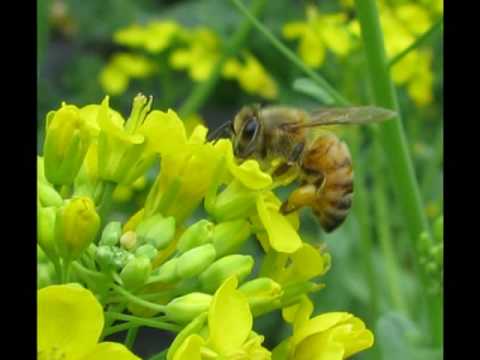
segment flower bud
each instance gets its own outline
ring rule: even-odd
[[[245,187],[238,181],[234,180],[216,198],[212,215],[219,221],[225,221],[244,218],[255,208],[257,193]]]
[[[174,238],[175,232],[175,217],[170,217],[164,218],[161,214],[156,214],[144,220],[137,226],[136,231],[139,242],[139,244],[143,244],[147,243],[152,245],[159,250],[166,248]]]
[[[209,266],[205,271],[201,273],[199,277],[202,288],[208,293],[212,293],[222,284],[224,280],[233,275],[237,277],[240,283],[245,277],[249,275],[252,270],[254,263],[253,257],[246,255],[229,255],[218,260]]]
[[[155,258],[158,253],[158,250],[150,244],[146,244],[138,247],[135,252],[135,256],[145,256],[151,260],[151,261]]]
[[[102,245],[97,247],[95,254],[95,259],[98,263],[103,272],[117,271],[123,269],[135,256],[131,253],[121,248],[114,246],[106,245]]]
[[[203,312],[208,311],[210,304],[212,300],[212,296],[204,293],[194,292],[181,297],[176,298],[167,304],[166,307],[165,312],[169,319],[170,320],[180,324],[187,324]]]
[[[135,248],[138,242],[136,232],[132,231],[126,231],[120,238],[120,244],[123,248],[127,250],[131,250]]]
[[[41,205],[45,207],[51,206],[58,207],[62,206],[63,200],[61,196],[50,184],[42,182],[37,181],[37,185],[38,193]]]
[[[119,241],[122,234],[122,227],[120,222],[116,221],[112,221],[106,225],[102,233],[101,239],[100,240],[99,245],[108,245],[113,246],[117,245]]]
[[[254,315],[260,313],[263,308],[267,308],[272,305],[274,301],[279,301],[283,293],[282,287],[278,283],[271,279],[266,277],[262,277],[247,282],[239,287],[239,292],[240,291],[246,295],[250,306],[252,311]]]
[[[45,176],[50,183],[57,185],[71,185],[81,166],[90,144],[90,134],[84,119],[81,115],[79,109],[74,106],[64,104],[58,111],[47,114],[47,126],[44,147],[44,156]]]
[[[172,258],[172,259],[168,261],[156,269],[155,270],[153,274],[152,274],[154,278],[154,282],[159,282],[168,284],[174,282],[178,280],[178,276],[176,271],[176,267],[178,260],[178,258]]]
[[[251,234],[250,225],[246,220],[240,219],[242,220],[237,220],[221,223],[215,226],[213,237],[213,243],[218,257],[223,257],[223,256],[235,253],[243,244]]]
[[[57,247],[61,256],[67,261],[76,259],[94,240],[100,228],[100,218],[97,213],[93,201],[87,197],[79,197],[71,200],[64,206],[58,209],[55,225],[55,236]]]
[[[203,219],[189,226],[185,231],[180,237],[177,246],[178,251],[181,253],[185,252],[195,247],[209,243],[212,241],[213,236],[214,224],[207,220]]]
[[[216,256],[216,252],[214,246],[210,244],[207,244],[202,246],[196,247],[186,252],[179,257],[177,263],[176,268],[176,272],[179,278],[184,279],[193,277],[199,274],[203,271],[214,261]]]
[[[129,261],[123,269],[120,274],[120,278],[122,279],[125,288],[133,290],[138,288],[144,285],[148,279],[151,273],[152,269],[150,260],[145,256],[139,256],[141,257],[136,257]]]
[[[37,289],[41,289],[42,288],[53,284],[54,283],[55,275],[55,270],[53,265],[50,261],[46,263],[41,263],[37,264]]]
[[[37,241],[43,251],[50,259],[54,261],[58,256],[55,241],[55,231],[56,209],[52,207],[44,207],[46,208],[39,207],[37,210]]]

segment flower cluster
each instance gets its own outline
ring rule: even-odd
[[[357,20],[348,20],[345,13],[320,13],[316,6],[306,6],[306,20],[287,23],[283,28],[283,34],[286,39],[299,39],[298,52],[303,61],[308,65],[314,68],[322,66],[325,62],[327,49],[339,57],[344,57],[354,51],[358,50],[360,42],[355,40],[360,36],[360,28]],[[380,1],[379,5],[387,55],[392,59],[416,41],[416,39],[428,30],[443,11],[442,1],[425,1],[418,3],[399,1],[388,2]],[[433,72],[432,67],[432,52],[430,47],[423,47],[410,51],[407,55],[392,66],[392,79],[398,86],[405,86],[409,95],[419,107],[432,103]],[[353,7],[353,1],[342,1],[342,5],[349,10]]]
[[[100,74],[100,82],[104,90],[113,95],[124,93],[128,86],[128,80],[132,78],[142,78],[150,75],[155,72],[156,67],[169,67],[173,69],[186,71],[191,79],[196,82],[201,82],[207,80],[218,62],[226,45],[218,35],[208,27],[187,28],[173,21],[153,21],[143,26],[135,24],[119,30],[114,35],[114,42],[131,49],[137,53],[121,53],[113,55],[109,62]],[[277,97],[277,84],[256,57],[251,52],[247,52],[241,56],[229,58],[222,71],[222,77],[237,81],[240,87],[248,93],[268,99],[273,99]]]
[[[115,332],[138,326],[149,326],[179,333],[168,350],[167,359],[271,359],[272,352],[263,345],[264,337],[252,330],[255,317],[281,309],[285,320],[293,325],[293,334],[272,351],[277,359],[331,358],[343,359],[373,345],[373,336],[361,320],[348,313],[329,313],[311,317],[313,308],[309,295],[325,286],[318,279],[330,269],[330,254],[302,240],[297,232],[299,224],[297,213],[286,216],[279,211],[280,201],[272,190],[279,185],[254,159],[238,163],[234,155],[231,140],[223,139],[213,143],[206,140],[207,130],[201,123],[188,133],[184,124],[172,109],[165,112],[151,109],[152,99],[139,94],[134,100],[130,116],[125,120],[121,114],[111,108],[107,96],[101,103],[82,107],[63,103],[59,109],[47,115],[43,155],[38,157],[38,200],[39,332],[38,353],[40,358],[50,359],[64,356],[73,359],[136,359],[127,348],[119,344],[98,341]],[[119,187],[138,186],[148,188],[147,197],[128,218],[117,218],[112,210],[112,196]],[[245,244],[256,236],[263,250],[264,256],[255,256],[247,251]],[[154,170],[159,160],[161,168],[152,185],[145,182],[146,174]]]

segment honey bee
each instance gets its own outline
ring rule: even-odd
[[[239,159],[255,158],[265,171],[276,158],[278,165],[271,169],[272,177],[277,178],[293,171],[300,181],[300,186],[293,191],[279,209],[284,215],[296,211],[303,207],[310,207],[326,232],[331,232],[340,226],[346,218],[352,205],[353,189],[353,172],[351,155],[347,145],[331,132],[324,132],[319,136],[315,136],[313,128],[337,124],[360,124],[383,121],[394,117],[396,113],[386,109],[370,106],[334,108],[328,107],[309,112],[291,107],[274,106],[262,107],[254,105],[242,107],[232,121],[225,124],[214,133],[229,127],[235,155]]]

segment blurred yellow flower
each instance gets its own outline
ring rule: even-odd
[[[276,83],[272,77],[268,73],[259,61],[251,54],[246,54],[244,63],[242,63],[236,59],[229,59],[225,65],[223,72],[223,76],[227,78],[236,79],[239,83],[242,89],[243,89],[250,94],[257,94],[266,99],[276,99],[278,91]]]
[[[190,77],[195,81],[205,81],[209,76],[220,55],[220,42],[217,36],[214,32],[207,28],[201,27],[185,33],[185,38],[187,42],[186,46],[173,51],[169,59],[170,65],[175,69],[187,69]]]
[[[293,324],[293,335],[282,343],[278,348],[274,350],[273,359],[288,359],[303,360],[312,359],[339,360],[348,358],[355,354],[372,346],[374,342],[374,337],[371,331],[366,328],[362,320],[346,312],[332,312],[323,314],[310,318],[313,311],[313,305],[306,295],[302,300],[297,304],[283,310],[283,316],[286,321]]]
[[[155,64],[143,56],[127,53],[118,53],[113,56],[109,62],[101,72],[99,76],[99,80],[102,87],[109,95],[118,95],[123,93],[127,88],[131,78],[145,78],[152,74],[155,70]]]
[[[153,21],[144,26],[134,24],[119,30],[113,36],[115,43],[133,48],[142,48],[152,53],[158,53],[169,47],[175,36],[181,29],[179,25],[172,21]]]
[[[97,343],[101,334],[104,324],[104,318],[102,306],[90,291],[75,284],[49,286],[41,289],[37,293],[37,312],[38,316],[37,327],[37,352],[39,360],[63,359],[76,360],[139,360],[139,358],[130,352],[124,345],[112,342],[105,342]]]
[[[315,68],[319,67],[324,63],[327,49],[331,50],[335,54],[339,56],[346,56],[351,48],[351,41],[347,26],[347,18],[345,14],[320,14],[315,6],[307,6],[306,11],[306,21],[299,21],[288,23],[283,27],[283,36],[288,39],[300,39],[298,50],[300,56],[305,63],[310,66]]]

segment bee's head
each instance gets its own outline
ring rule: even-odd
[[[246,106],[241,109],[240,112],[236,115],[232,124],[233,140],[233,144],[235,156],[244,159],[250,157],[257,152],[259,152],[263,144],[263,124],[259,116],[259,105],[254,105],[252,106]]]

